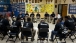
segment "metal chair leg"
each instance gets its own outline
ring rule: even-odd
[[[6,42],[10,39],[8,38]]]

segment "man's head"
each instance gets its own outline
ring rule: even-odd
[[[48,14],[48,12],[45,13]]]
[[[36,13],[39,14],[39,12]]]
[[[68,20],[70,18],[67,16],[65,16],[65,20]]]
[[[31,13],[34,14],[34,12]]]
[[[41,22],[45,22],[43,18],[41,21]]]
[[[16,21],[16,17],[14,15],[13,17],[13,21]]]
[[[59,19],[58,18],[57,23],[59,23],[63,20]]]
[[[17,21],[20,21],[21,19],[22,18],[17,18]]]
[[[74,18],[76,16],[72,15],[71,14],[71,18]]]
[[[4,18],[4,16],[2,15],[0,15],[1,18]]]
[[[54,14],[54,12],[51,13]]]
[[[68,14],[68,18],[72,18],[69,16]]]
[[[22,12],[19,13],[22,14]]]
[[[26,14],[28,14],[28,11],[26,11]]]
[[[31,22],[31,18],[29,16],[27,19],[28,22]]]

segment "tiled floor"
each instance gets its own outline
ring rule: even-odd
[[[35,40],[36,41],[32,42],[30,40],[27,42],[25,40],[25,43],[41,43],[43,42],[37,41],[37,36],[38,38],[37,33],[37,27],[38,23],[34,23],[34,28],[36,31]],[[49,31],[49,37],[50,39],[51,32],[54,28],[54,25],[50,23],[49,24],[49,28],[50,26]],[[6,36],[4,40],[2,42],[0,39],[0,43],[6,43],[7,36]],[[73,43],[69,38],[67,38],[66,42],[69,43]],[[17,40],[16,43],[21,43],[21,41],[19,40]],[[44,41],[44,43],[51,43],[53,42],[48,41],[50,42]],[[7,42],[8,43],[12,43],[14,42],[9,42],[11,41]],[[76,39],[75,41],[74,39],[75,42],[73,42],[76,43]],[[58,43],[56,41],[54,43]],[[20,36],[20,35],[19,34],[19,36]]]

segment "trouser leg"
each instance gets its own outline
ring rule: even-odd
[[[51,40],[54,40],[54,35],[58,34],[57,33],[56,31],[52,31],[51,38]]]
[[[34,41],[34,38],[36,31],[34,31],[33,30],[32,35],[31,41]]]

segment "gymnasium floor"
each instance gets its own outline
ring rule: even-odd
[[[37,33],[37,27],[38,23],[34,23],[34,28],[36,31],[35,40],[36,41],[32,42],[29,40],[28,42],[24,41],[26,42],[24,43],[38,43],[36,42],[41,43],[43,42],[37,41],[37,36],[38,38]],[[50,39],[51,31],[52,30],[54,29],[54,25],[50,23],[49,24],[49,28],[50,26],[49,31],[49,37]],[[3,41],[0,40],[0,43],[6,43],[7,37],[8,39],[7,35]],[[68,43],[73,43],[68,37],[66,41]],[[21,41],[17,40],[16,43],[21,43]],[[10,41],[9,41],[7,43],[14,43]],[[44,43],[47,43],[47,41],[44,41]],[[49,41],[48,43],[53,43],[51,42]],[[76,43],[76,40],[73,42]],[[54,43],[58,43],[56,41]],[[19,36],[20,36],[20,35],[19,34]]]

